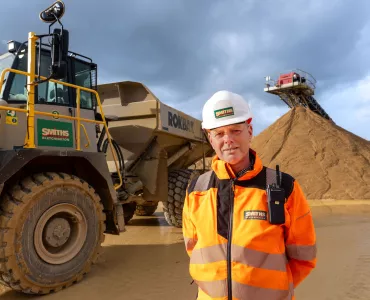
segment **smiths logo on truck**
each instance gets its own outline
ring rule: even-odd
[[[186,131],[193,133],[194,133],[194,121],[187,119],[175,113],[168,111],[168,126]]]
[[[42,139],[45,140],[67,141],[69,141],[69,135],[70,135],[68,130],[60,130],[56,129],[42,128]]]
[[[41,146],[64,147],[73,147],[73,138],[72,125],[71,123],[54,121],[49,120],[37,119],[38,145]]]

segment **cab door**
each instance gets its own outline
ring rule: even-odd
[[[35,110],[42,112],[52,113],[53,117],[40,114],[35,114],[35,143],[37,148],[55,150],[73,150],[76,148],[75,133],[76,132],[74,120],[59,117],[62,115],[70,117],[74,115],[74,102],[72,97],[71,88],[61,84],[48,81],[38,85],[36,90],[35,101]],[[50,54],[46,52],[41,57],[40,74],[47,77],[49,73],[49,67],[51,64]],[[58,81],[70,82],[71,74],[69,65],[68,70],[66,77]]]
[[[39,85],[37,91],[37,101],[35,105],[35,110],[42,112],[52,113],[53,117],[39,114],[35,115],[35,143],[38,148],[45,149],[58,149],[73,150],[76,148],[75,135],[75,125],[74,120],[62,118],[59,116],[73,116],[75,110],[70,92],[70,88],[61,84],[48,81]]]
[[[91,89],[96,83],[96,72],[95,65],[91,63],[74,57],[71,61],[71,69],[73,76],[73,82],[75,85]],[[93,152],[97,152],[97,147],[96,124],[91,122],[81,121],[80,124],[80,148],[82,151]],[[95,95],[89,92],[84,91],[80,90],[80,117],[86,119],[95,120],[96,104]],[[77,101],[77,90],[74,89],[73,92],[75,101]],[[75,125],[76,131],[79,125],[77,121],[75,121]],[[76,111],[77,109],[77,103],[75,103]]]

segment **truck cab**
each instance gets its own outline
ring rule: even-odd
[[[35,110],[52,113],[56,116],[52,118],[43,116],[41,121],[40,115],[35,115],[35,143],[38,148],[53,148],[53,146],[69,148],[76,148],[74,139],[77,121],[71,120],[58,120],[58,115],[76,116],[76,89],[49,81],[45,81],[35,86]],[[12,107],[21,108],[26,108],[27,102],[27,76],[10,72],[5,75],[3,87],[0,93],[0,105],[9,107],[9,111],[0,111],[0,149],[12,149],[17,146],[21,147],[24,143],[27,127],[26,114],[12,111]],[[58,79],[61,81],[96,90],[97,80],[97,65],[89,58],[69,51],[67,59],[67,72],[64,78]],[[0,74],[6,67],[27,72],[28,54],[27,43],[20,44],[11,40],[8,52],[0,56]],[[37,46],[37,53],[35,61],[35,73],[45,77],[49,77],[51,64],[51,51],[48,45],[42,44],[41,49]],[[91,93],[81,90],[80,95],[81,109],[81,118],[94,119],[97,107],[95,96]],[[82,123],[81,145],[85,145],[84,151],[96,151],[96,132],[94,123]],[[52,129],[69,130],[69,137],[59,137],[56,133],[47,134],[45,129]],[[58,121],[59,128],[48,128],[48,120]],[[13,132],[18,126],[16,136]]]

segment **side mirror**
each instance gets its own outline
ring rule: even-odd
[[[64,79],[67,75],[67,59],[69,47],[69,32],[66,30],[57,28],[53,30],[53,35],[51,49],[51,70],[52,78],[57,79]]]
[[[61,1],[56,1],[50,6],[39,14],[40,19],[44,22],[49,23],[53,23],[60,19],[64,14],[65,10],[65,6],[63,2]]]

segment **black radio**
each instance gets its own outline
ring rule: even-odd
[[[267,184],[267,192],[268,212],[269,222],[276,225],[285,224],[285,211],[284,209],[286,200],[285,197],[285,190],[279,186],[280,178],[279,166],[277,164],[276,169],[276,183]]]

